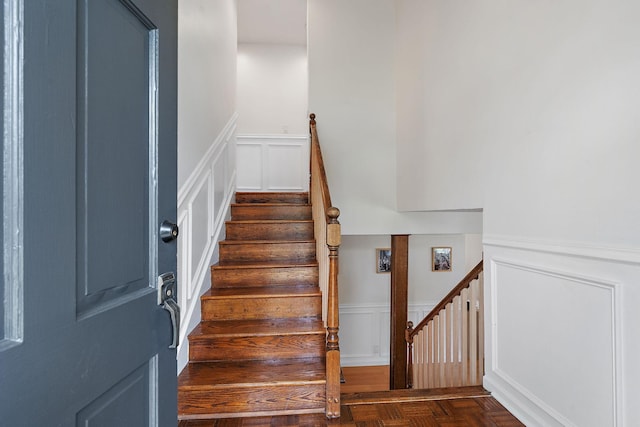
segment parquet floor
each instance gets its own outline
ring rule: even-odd
[[[409,393],[397,395],[393,392],[378,393],[344,394],[341,409],[341,418],[337,420],[327,420],[323,414],[281,416],[191,421],[182,421],[178,427],[240,427],[303,426],[307,427],[314,426],[382,427],[389,426],[434,427],[520,427],[525,425],[520,422],[482,388],[478,387],[459,391],[451,390],[440,395],[425,393],[422,397],[417,389]]]
[[[341,387],[342,395],[341,418],[337,420],[328,420],[321,414],[202,420],[181,421],[178,427],[264,427],[287,426],[293,427],[330,426],[369,427],[401,426],[420,427],[520,427],[524,426],[485,390],[481,387],[471,387],[429,390],[400,390],[388,391],[389,377],[388,366],[342,368],[346,382]]]

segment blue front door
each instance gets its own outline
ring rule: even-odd
[[[3,145],[2,266],[0,342],[0,424],[10,426],[128,426],[176,426],[176,361],[169,315],[158,303],[158,276],[176,269],[176,241],[163,242],[158,231],[163,220],[176,220],[176,90],[177,0],[5,0],[3,7]]]

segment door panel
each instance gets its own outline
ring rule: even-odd
[[[6,0],[3,5],[4,65],[3,166],[3,271],[3,334],[0,338],[0,413],[3,426],[176,426],[176,351],[168,348],[172,335],[169,315],[157,303],[157,274],[176,269],[176,244],[161,242],[157,233],[161,221],[176,219],[176,50],[177,0]]]
[[[155,211],[150,211],[150,206],[155,206],[155,187],[149,184],[156,164],[154,155],[150,162],[150,153],[156,153],[155,132],[150,132],[149,123],[156,123],[155,99],[151,97],[149,89],[156,81],[155,57],[157,56],[154,29],[142,12],[117,1],[109,0],[84,0],[79,3],[77,42],[78,50],[77,75],[78,168],[77,191],[79,204],[78,216],[79,276],[78,309],[79,313],[148,286],[151,278],[156,276],[154,260],[149,260],[150,248],[157,244],[157,240],[150,241],[150,224],[156,224]]]
[[[125,426],[148,426],[154,415],[146,411],[137,410],[137,408],[148,408],[149,391],[149,385],[152,375],[156,375],[155,369],[156,365],[154,358],[150,363],[144,365],[122,379],[115,385],[78,412],[76,426],[81,427],[102,427]]]

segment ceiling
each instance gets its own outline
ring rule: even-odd
[[[306,0],[237,0],[238,12],[238,43],[261,43],[306,45]]]

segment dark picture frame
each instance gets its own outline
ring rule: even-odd
[[[376,273],[391,273],[391,248],[376,248]]]

